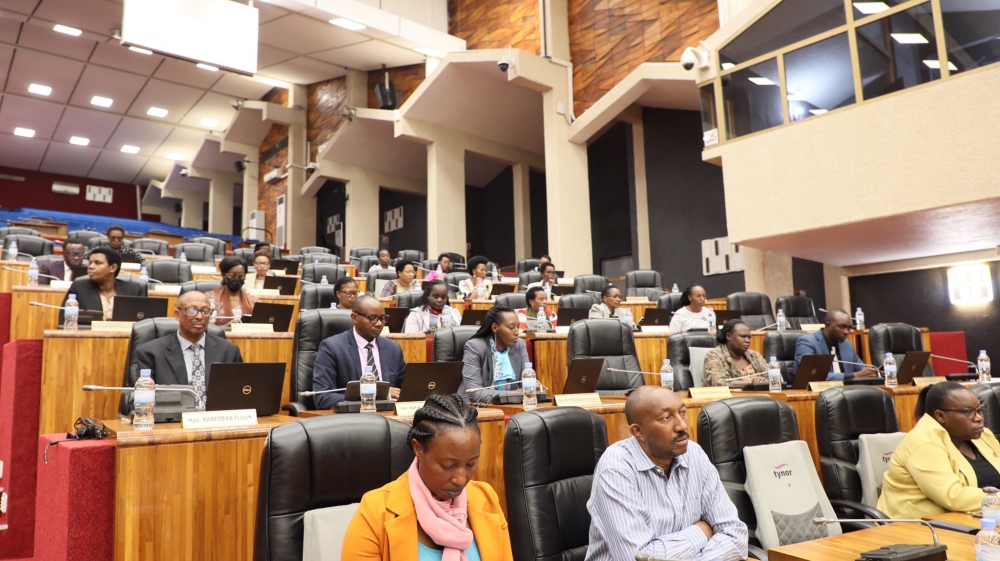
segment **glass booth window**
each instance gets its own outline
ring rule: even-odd
[[[783,0],[719,51],[719,57],[724,69],[745,62],[845,24],[846,16],[843,0]]]
[[[856,103],[855,95],[850,47],[847,34],[843,33],[788,53],[784,55],[787,96],[790,121],[797,121],[841,107]]]
[[[716,99],[714,87],[714,83],[710,83],[700,88],[700,99],[701,107],[702,125],[704,140],[706,146],[712,145],[718,143],[718,121],[716,107]]]
[[[722,82],[728,138],[732,139],[783,124],[783,110],[776,57],[722,77]]]
[[[1000,0],[941,0],[941,9],[950,69],[952,74],[991,64],[1000,62]]]
[[[857,28],[858,51],[864,98],[869,99],[932,81],[941,78],[932,11],[929,2]]]

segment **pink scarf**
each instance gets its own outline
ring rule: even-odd
[[[474,537],[472,530],[466,527],[468,515],[467,503],[468,499],[466,490],[452,501],[440,501],[435,498],[422,480],[418,472],[416,458],[409,468],[409,486],[420,526],[429,537],[437,544],[443,546],[442,561],[468,561],[464,551],[471,547]]]

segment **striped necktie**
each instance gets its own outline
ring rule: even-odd
[[[380,375],[377,367],[375,362],[373,350],[373,345],[370,341],[365,347],[367,354],[367,366],[371,367],[374,375],[376,379],[380,379]]]

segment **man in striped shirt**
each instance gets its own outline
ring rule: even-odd
[[[627,398],[625,413],[632,437],[609,446],[595,469],[592,493],[587,505],[592,519],[586,561],[633,561],[638,553],[647,553],[657,558],[714,561],[746,559],[748,547],[748,527],[738,518],[736,508],[725,491],[717,471],[698,444],[689,442],[685,405],[673,392],[659,386],[641,386]]]

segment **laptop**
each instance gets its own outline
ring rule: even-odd
[[[78,326],[88,326],[87,329],[94,321],[103,321],[103,310],[85,310],[81,309],[78,318]],[[60,325],[60,329],[64,326]]]
[[[390,307],[385,309],[385,313],[389,316],[389,320],[386,325],[388,328],[390,333],[402,333],[403,331],[405,320],[410,312],[410,308]]]
[[[552,295],[558,296],[562,296],[576,293],[573,285],[555,285],[550,287]]]
[[[286,363],[216,363],[211,365],[206,395],[206,411],[213,411],[241,409],[255,409],[258,417],[274,415],[279,411],[286,367]]]
[[[742,316],[740,311],[720,310],[716,310],[715,312],[717,329],[721,329],[722,326],[727,322],[734,319],[740,319]]]
[[[464,362],[439,362],[437,363],[411,363],[407,365],[406,372],[398,401],[404,402],[425,401],[431,394],[448,395],[456,394],[463,379],[462,372]]]
[[[481,325],[485,320],[488,310],[474,310],[468,309],[463,312],[461,325]]]
[[[277,289],[280,295],[294,295],[296,288],[299,279],[294,277],[265,276],[263,288],[268,289]]]
[[[558,313],[558,322],[560,326],[567,326],[579,320],[584,320],[589,318],[589,309],[569,308],[559,308]]]
[[[907,385],[911,384],[914,378],[923,376],[924,371],[931,354],[930,352],[916,351],[906,352],[903,362],[899,365],[897,373],[897,379],[898,385]]]
[[[276,259],[271,262],[270,270],[283,269],[286,275],[296,275],[298,272],[299,263],[295,261],[284,259]]]
[[[167,317],[167,298],[120,296],[116,296],[114,300],[114,306],[112,318],[113,321],[123,321],[134,322],[149,318]]]
[[[641,325],[646,326],[669,326],[674,312],[668,309],[646,308],[643,316],[641,320]]]
[[[87,277],[87,272],[88,266],[70,266],[71,272],[71,280],[75,280],[81,277]]]
[[[826,381],[828,375],[833,364],[834,355],[829,354],[827,355],[807,355],[803,356],[794,377],[792,388],[797,390],[808,389],[808,383],[813,382]]]
[[[605,362],[604,358],[598,358],[594,359],[577,359],[573,360],[570,366],[567,380],[561,393],[565,394],[592,393],[596,391],[596,387]]]
[[[254,306],[252,315],[244,316],[243,323],[264,324],[269,323],[273,325],[273,332],[288,332],[294,307],[294,305],[281,304],[261,302],[257,302]]]
[[[507,293],[511,293],[515,292],[516,286],[512,284],[502,283],[492,283],[491,296],[495,297]]]
[[[350,381],[347,385],[345,393],[345,397],[344,401],[355,402],[360,402],[360,381]],[[389,382],[379,381],[376,384],[376,400],[384,400],[388,399],[390,387]]]

